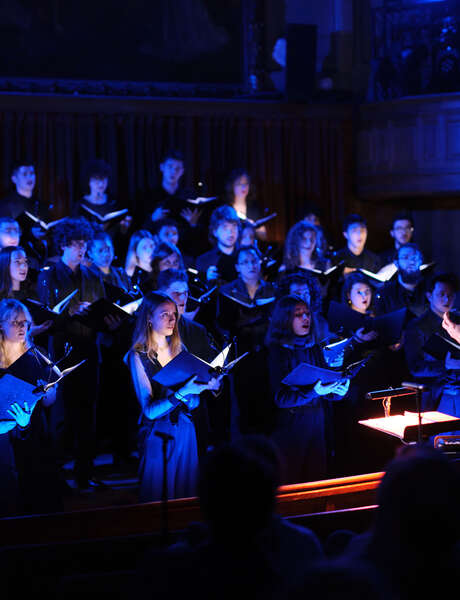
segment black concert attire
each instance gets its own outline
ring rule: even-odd
[[[56,512],[63,510],[61,495],[61,485],[52,437],[50,432],[48,420],[51,407],[46,407],[39,401],[33,411],[29,425],[23,429],[17,426],[9,433],[14,452],[14,457],[18,479],[19,499],[22,512],[26,514]],[[35,385],[39,379],[48,382],[57,378],[43,357],[44,352],[32,347],[6,369],[0,369],[0,376],[8,374]]]
[[[192,417],[196,431],[199,456],[203,456],[209,445],[216,442],[220,435],[221,423],[221,415],[225,401],[220,393],[218,400],[212,392],[206,391],[200,395],[200,404],[192,413]],[[212,337],[203,325],[181,315],[178,322],[178,327],[181,339],[188,351],[207,362],[211,362],[215,358],[219,352]]]
[[[270,395],[269,383],[266,374],[267,351],[264,342],[274,301],[263,304],[264,300],[273,300],[275,296],[275,290],[272,284],[260,281],[255,296],[251,299],[243,279],[239,278],[222,286],[219,291],[217,306],[217,324],[223,338],[230,341],[236,338],[236,352],[238,356],[246,352],[250,352],[235,368],[233,374],[233,380],[239,416],[238,421],[240,432],[245,433],[268,433],[272,427],[274,409],[273,402],[269,401]],[[252,306],[250,307],[239,304],[237,299]],[[231,300],[228,296],[236,299]]]
[[[334,264],[337,264],[343,260],[343,267],[355,268],[357,269],[362,268],[372,272],[377,272],[382,266],[380,258],[374,253],[369,250],[365,249],[358,255],[353,254],[349,249],[347,246],[335,252],[332,259]]]
[[[204,215],[202,214],[197,225],[191,226],[187,220],[180,213],[186,209],[193,209],[197,208],[205,212],[206,210],[203,206],[191,204],[186,200],[195,198],[197,194],[191,190],[179,187],[174,194],[170,194],[160,185],[149,194],[149,200],[148,205],[144,209],[144,228],[152,229],[154,223],[151,218],[153,212],[160,207],[169,211],[167,218],[171,218],[177,223],[179,231],[180,246],[184,253],[196,257],[206,249],[209,245],[207,238],[207,232]]]
[[[77,480],[83,487],[92,474],[95,439],[95,415],[98,393],[98,355],[95,332],[78,321],[78,317],[70,317],[62,324],[62,329],[53,336],[53,355],[57,361],[64,355],[66,341],[72,346],[72,352],[60,365],[61,369],[85,359],[86,361],[73,376],[63,381],[62,396],[56,403],[56,433],[59,434],[59,428],[64,425],[70,438],[70,444],[76,455],[75,468]],[[77,307],[79,302],[93,302],[105,296],[104,286],[101,278],[82,265],[73,271],[61,260],[42,270],[38,283],[38,292],[41,302],[52,307],[77,288],[78,292],[72,299],[65,313]]]
[[[145,352],[139,352],[131,351],[130,356],[130,367],[133,376],[133,368],[131,362],[136,354],[139,357],[146,375],[150,382],[152,389],[151,405],[166,399],[177,405],[160,417],[152,419],[142,414],[139,432],[139,447],[140,463],[139,467],[140,487],[139,498],[141,502],[146,502],[160,500],[162,496],[163,476],[163,467],[162,440],[154,433],[161,432],[170,435],[175,439],[169,442],[167,468],[168,490],[168,498],[178,498],[196,496],[197,488],[198,456],[195,429],[189,412],[183,403],[179,403],[175,400],[173,391],[153,381],[152,377],[161,370],[162,366],[156,359],[151,360]]]
[[[238,274],[235,268],[236,256],[236,249],[229,255],[220,251],[217,244],[213,249],[198,257],[196,264],[196,268],[202,273],[206,280],[206,272],[210,266],[216,266],[219,274],[219,279],[214,281],[207,282],[208,288],[235,280]],[[202,305],[195,319],[202,323],[220,344],[224,341],[221,337],[221,333],[216,326],[215,319],[217,307],[216,306],[216,295],[214,294],[208,303]]]
[[[124,366],[123,358],[131,346],[134,327],[132,320],[128,319],[113,331],[98,335],[97,340],[100,364],[99,387],[99,398],[97,413],[102,417],[96,419],[98,440],[109,440],[115,463],[129,460],[131,453],[136,448],[137,423],[139,415],[139,409],[137,401],[134,395],[129,374]],[[93,263],[88,269],[103,280],[107,298],[120,305],[129,303],[128,294],[134,300],[139,297],[132,285],[131,279],[121,267],[111,266],[108,274],[104,273]],[[120,299],[114,296],[116,289],[120,290]]]
[[[216,266],[220,276],[220,280],[224,282],[230,282],[237,278],[238,274],[235,268],[237,250],[235,248],[231,254],[224,254],[216,245],[213,249],[201,255],[197,258],[196,265],[198,270],[205,274],[210,266]]]
[[[118,263],[124,260],[128,249],[130,236],[132,232],[132,226],[128,229],[122,228],[120,221],[130,213],[125,213],[124,215],[109,221],[103,223],[84,208],[86,207],[99,214],[102,218],[109,213],[128,208],[122,205],[114,199],[109,197],[105,203],[101,204],[97,203],[95,204],[84,198],[79,203],[75,205],[71,215],[74,217],[83,217],[92,223],[96,223],[102,225],[104,229],[110,236],[113,242],[116,255],[115,260]]]
[[[312,386],[290,387],[281,382],[300,363],[306,363],[321,367],[326,367],[321,348],[316,344],[310,343],[310,336],[301,337],[291,336],[286,343],[272,344],[268,345],[268,358],[269,376],[273,397],[278,408],[275,428],[272,438],[279,448],[282,456],[284,469],[283,483],[291,483],[321,480],[326,477],[328,456],[326,424],[326,409],[327,399],[317,395]]]
[[[340,335],[351,340],[346,350],[344,366],[366,359],[365,366],[351,379],[349,389],[343,402],[333,404],[332,408],[334,425],[335,463],[334,467],[337,475],[348,475],[352,473],[372,472],[382,469],[386,461],[392,458],[395,445],[382,439],[378,446],[374,437],[375,433],[360,425],[359,420],[375,417],[383,416],[381,403],[367,400],[365,395],[370,391],[387,388],[391,385],[398,387],[402,381],[397,373],[392,373],[388,366],[389,362],[393,357],[393,353],[380,343],[379,339],[361,343],[352,337],[356,333],[347,324],[338,331]],[[357,328],[364,327],[366,316],[348,308],[353,317],[353,322],[357,317],[363,321]],[[397,358],[404,362],[404,358],[400,351]]]
[[[21,195],[15,190],[0,201],[0,217],[10,217],[18,221],[22,231],[20,244],[26,251],[29,258],[33,258],[42,264],[47,260],[50,253],[50,242],[46,237],[39,239],[35,238],[32,232],[33,227],[41,227],[25,214],[25,210],[47,223],[51,219],[50,210],[53,206],[48,206],[41,202],[39,198],[33,195],[30,199]]]
[[[445,361],[436,359],[424,351],[424,347],[431,335],[437,334],[449,340],[449,336],[442,326],[442,319],[430,309],[411,322],[406,329],[405,344],[406,359],[412,376],[418,381],[425,384],[429,388],[429,392],[422,393],[423,410],[439,410],[446,413],[456,415],[460,414],[460,370],[446,370]]]
[[[379,290],[378,295],[379,297],[376,303],[376,307],[379,314],[383,314],[395,311],[405,307],[411,312],[413,316],[418,317],[427,309],[428,303],[426,296],[426,289],[424,281],[420,281],[413,291],[405,288],[397,277],[387,282]]]

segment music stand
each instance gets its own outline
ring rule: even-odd
[[[421,384],[404,382],[401,388],[381,390],[367,393],[366,398],[374,400],[382,400],[384,408],[384,417],[359,421],[359,424],[395,437],[406,443],[416,442],[420,444],[423,437],[427,438],[440,433],[460,428],[460,419],[437,411],[421,412],[421,393],[424,388]],[[417,413],[412,413],[407,411],[402,415],[391,415],[391,398],[415,394]]]

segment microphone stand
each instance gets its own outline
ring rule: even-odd
[[[168,543],[169,532],[168,519],[168,488],[167,465],[168,460],[167,455],[168,445],[170,441],[174,441],[174,437],[172,435],[158,431],[154,434],[162,440],[163,471],[163,479],[161,501],[161,544],[166,547]]]

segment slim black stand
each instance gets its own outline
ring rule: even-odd
[[[167,466],[168,459],[167,456],[168,445],[170,441],[174,441],[174,437],[172,435],[158,431],[154,434],[162,440],[163,470],[163,479],[161,503],[161,542],[164,547],[168,545],[169,532],[168,521],[168,489]]]
[[[422,444],[422,429],[421,406],[421,393],[426,389],[424,385],[413,382],[404,382],[401,384],[405,387],[415,391],[416,408],[418,415],[418,444]]]

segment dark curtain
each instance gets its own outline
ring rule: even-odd
[[[190,185],[203,181],[208,194],[222,194],[226,174],[235,167],[248,167],[257,189],[257,198],[262,207],[278,212],[279,217],[269,225],[270,238],[282,240],[306,201],[313,201],[324,208],[325,222],[336,236],[340,231],[339,222],[347,210],[351,184],[350,176],[352,168],[351,117],[348,110],[304,107],[273,104],[207,102],[161,101],[142,104],[142,110],[131,100],[128,110],[123,102],[117,112],[117,99],[100,100],[97,111],[90,111],[91,103],[86,99],[61,102],[62,106],[41,100],[40,110],[34,109],[35,98],[21,99],[21,109],[3,109],[0,100],[0,164],[3,193],[8,192],[10,167],[13,160],[24,155],[34,158],[37,169],[37,188],[39,196],[52,205],[55,217],[63,217],[87,189],[81,180],[81,170],[85,161],[96,157],[105,159],[114,168],[110,190],[123,206],[130,206],[135,213],[148,200],[149,192],[159,181],[158,165],[164,152],[172,147],[182,150],[186,158],[185,184]]]

